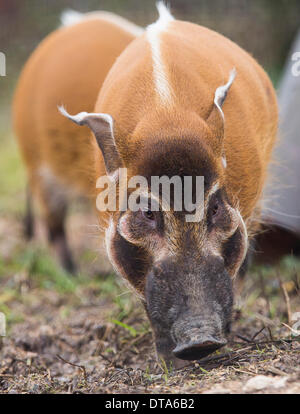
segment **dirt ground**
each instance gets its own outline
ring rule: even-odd
[[[255,268],[250,271],[236,297],[233,328],[227,346],[214,354],[190,365],[183,370],[170,372],[156,361],[151,331],[143,309],[131,292],[119,283],[115,275],[99,274],[99,261],[95,252],[98,248],[98,239],[93,237],[97,233],[86,225],[88,221],[83,213],[74,213],[70,218],[72,249],[80,266],[80,274],[76,279],[68,276],[54,263],[41,235],[34,242],[26,243],[22,236],[21,220],[19,216],[2,217],[0,221],[0,310],[7,316],[7,335],[0,340],[0,393],[233,393],[300,393],[300,348],[299,337],[293,336],[291,317],[300,310],[299,279],[300,263],[290,258],[284,263],[271,268]]]

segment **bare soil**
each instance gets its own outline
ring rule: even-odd
[[[79,213],[70,216],[72,248],[85,278],[80,277],[69,285],[65,279],[54,278],[50,271],[49,281],[45,276],[42,265],[37,265],[34,259],[22,254],[26,243],[22,237],[20,217],[5,217],[0,220],[0,256],[3,262],[0,267],[0,310],[7,315],[7,336],[0,340],[0,393],[300,393],[300,348],[299,337],[293,336],[287,319],[300,308],[298,270],[282,273],[280,266],[265,271],[258,269],[250,271],[237,294],[232,332],[227,346],[219,352],[191,364],[182,370],[169,372],[156,361],[151,331],[143,309],[134,296],[116,282],[117,276],[99,275],[98,269],[99,263],[89,252],[97,248],[97,242],[86,229],[86,217]],[[39,236],[38,240],[26,245],[32,254],[40,255],[44,237]]]

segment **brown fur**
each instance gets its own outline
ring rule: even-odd
[[[181,163],[183,170],[187,171],[190,161],[186,154],[180,159],[175,161],[176,142],[182,140],[184,146],[189,145],[188,136],[191,140],[191,151],[198,160],[198,172],[201,171],[201,152],[205,147],[207,154],[206,159],[210,167],[226,190],[232,206],[238,207],[242,217],[246,223],[249,235],[256,231],[259,202],[266,176],[272,148],[276,138],[278,117],[275,91],[267,75],[255,60],[238,46],[223,36],[203,27],[188,22],[174,21],[169,24],[167,32],[161,34],[162,55],[166,65],[174,99],[170,106],[162,104],[155,93],[152,71],[152,57],[150,47],[145,35],[137,39],[129,45],[109,72],[97,101],[94,112],[110,113],[115,122],[114,135],[123,164],[128,168],[129,176],[159,174],[158,165],[162,173],[166,172],[166,161],[173,166],[173,173],[177,173]],[[227,81],[230,71],[234,66],[237,71],[237,77],[230,89],[224,104],[225,124],[224,143],[227,165],[225,171],[221,164],[220,138],[222,140],[222,127],[219,117],[214,115],[215,108],[213,102],[215,90]],[[96,176],[106,174],[102,156],[98,151],[96,163]],[[108,222],[107,213],[99,213],[100,222],[103,217],[103,225]],[[155,152],[161,153],[161,160],[155,164]],[[119,270],[122,274],[126,276],[126,271]],[[139,287],[142,280],[139,276]]]
[[[155,88],[152,53],[147,35],[141,36],[128,46],[114,64],[105,80],[93,111],[99,115],[65,115],[79,125],[88,125],[95,134],[96,140],[86,135],[86,130],[72,126],[72,131],[83,131],[78,138],[63,141],[50,139],[50,134],[42,135],[42,129],[60,131],[66,120],[55,116],[52,121],[44,117],[54,98],[39,91],[41,101],[48,106],[38,106],[41,117],[30,122],[41,129],[35,131],[35,139],[42,139],[40,146],[27,135],[28,141],[22,141],[30,172],[37,169],[37,160],[46,160],[56,178],[63,177],[68,186],[80,187],[87,194],[97,195],[96,180],[107,173],[114,178],[117,167],[127,167],[128,178],[139,174],[148,178],[154,175],[204,176],[205,195],[204,218],[201,222],[187,223],[183,212],[155,212],[150,220],[145,211],[98,212],[100,224],[106,231],[106,244],[109,257],[116,269],[136,290],[145,304],[155,334],[157,349],[160,355],[169,360],[174,358],[193,359],[206,355],[226,343],[225,336],[229,329],[233,299],[232,279],[241,267],[247,251],[247,234],[254,232],[259,210],[259,203],[277,130],[277,108],[275,92],[267,75],[254,59],[230,40],[206,28],[188,22],[170,21],[166,31],[160,34],[160,52],[171,89],[171,98],[167,103],[161,100]],[[215,90],[227,82],[230,70],[235,67],[238,74],[228,93],[223,106],[225,125],[214,101]],[[68,102],[71,92],[72,88],[66,89],[63,102],[71,113],[92,110],[76,96],[72,102]],[[68,166],[74,162],[73,150],[77,152],[77,170]],[[31,148],[42,151],[35,158],[30,155]],[[123,197],[123,187],[118,183],[119,197]],[[227,161],[227,169],[221,162],[225,153]],[[50,146],[64,142],[60,150]],[[19,128],[29,133],[30,129],[21,124]],[[78,73],[73,85],[80,82]],[[49,84],[50,73],[44,79]]]
[[[85,195],[91,194],[93,171],[94,152],[91,148],[93,144],[87,128],[79,129],[61,116],[56,106],[63,103],[71,112],[78,112],[83,108],[88,111],[92,111],[99,91],[107,73],[118,56],[128,44],[133,40],[134,36],[114,24],[100,18],[90,19],[72,26],[60,28],[46,38],[34,52],[26,64],[19,80],[14,99],[13,111],[14,127],[25,163],[28,169],[30,180],[36,181],[36,173],[40,166],[45,165],[67,186],[74,187]]]
[[[43,216],[51,233],[53,229],[63,226],[68,193],[75,192],[91,198],[94,194],[94,164],[95,152],[99,150],[87,128],[80,129],[61,116],[57,108],[62,102],[71,111],[78,112],[83,108],[89,111],[93,109],[99,90],[110,68],[118,56],[136,36],[108,20],[98,12],[98,16],[89,18],[69,27],[63,27],[50,34],[35,50],[22,71],[15,93],[13,107],[13,118],[15,132],[27,170],[30,188],[34,195],[39,200]]]
[[[275,91],[267,75],[253,58],[230,40],[206,28],[187,22],[175,21],[171,22],[167,33],[162,34],[162,53],[169,69],[170,82],[174,90],[174,105],[170,108],[163,108],[157,100],[153,88],[152,66],[150,48],[145,35],[133,42],[120,57],[108,75],[95,107],[95,111],[108,113],[115,119],[117,131],[115,135],[126,166],[130,166],[132,149],[142,145],[142,140],[158,134],[162,137],[181,136],[186,129],[200,139],[208,141],[209,146],[214,144],[203,128],[203,123],[212,111],[214,93],[217,87],[226,83],[230,71],[234,66],[237,70],[237,77],[232,86],[223,108],[225,116],[225,151],[228,164],[225,178],[228,191],[238,200],[242,216],[246,219],[250,217],[259,200],[266,176],[266,172],[277,131],[277,107]]]

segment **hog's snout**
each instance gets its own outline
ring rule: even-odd
[[[183,261],[169,262],[162,262],[148,274],[146,289],[146,307],[154,332],[158,354],[166,360],[197,360],[208,355],[226,344],[225,337],[230,325],[233,298],[232,293],[232,285],[230,277],[224,268],[222,261],[213,258],[208,262]]]
[[[176,346],[173,350],[173,354],[178,358],[186,360],[196,360],[206,356],[225,345],[227,342],[222,332],[221,320],[216,313],[213,318],[209,318],[206,314],[206,319],[202,317],[189,318],[188,315],[173,325],[172,336],[175,340]]]
[[[178,344],[173,351],[173,353],[177,358],[185,360],[196,360],[204,357],[224,346],[227,342],[225,339],[219,340],[213,338],[209,336],[199,336],[201,337],[191,340],[190,342]]]

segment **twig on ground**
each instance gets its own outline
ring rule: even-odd
[[[236,334],[236,337],[244,341],[245,342],[250,343],[254,342],[252,340],[246,337],[239,334]]]
[[[294,335],[299,336],[299,332],[288,325],[282,322],[282,326],[283,325],[291,331]]]
[[[279,277],[280,286],[283,293],[284,298],[286,306],[288,319],[288,325],[291,325],[292,323],[292,315],[290,301],[288,293],[284,284]]]
[[[270,340],[274,340],[271,329],[268,325],[266,328],[268,331],[270,338]]]
[[[66,360],[64,358],[57,354],[58,355],[56,355],[58,359],[59,359],[65,363],[71,365],[71,366],[79,368],[82,371],[84,379],[87,383],[87,375],[85,367],[83,365],[79,365]]]
[[[267,368],[267,372],[268,371],[276,375],[285,376],[289,375],[288,374],[282,371],[275,367],[271,366]]]
[[[201,365],[206,364],[215,363],[219,365],[224,365],[224,366],[228,365],[234,361],[238,359],[242,359],[246,355],[247,355],[249,350],[257,347],[258,346],[265,346],[269,344],[276,344],[287,343],[300,342],[300,337],[298,338],[290,339],[284,338],[276,340],[272,340],[260,341],[256,342],[252,340],[249,340],[245,338],[247,343],[249,343],[249,346],[235,350],[231,352],[227,352],[220,355],[215,355],[201,359],[202,360],[198,361]],[[236,344],[241,344],[238,342],[233,342]]]
[[[258,342],[253,341],[251,344],[252,344],[252,346],[272,344],[289,343],[289,344],[293,342],[300,342],[300,337],[296,337],[292,339],[288,338],[283,338],[275,340],[258,341]],[[235,344],[239,344],[238,342],[234,342]]]
[[[251,341],[255,341],[254,340],[265,328],[265,326],[264,326],[252,336]]]

